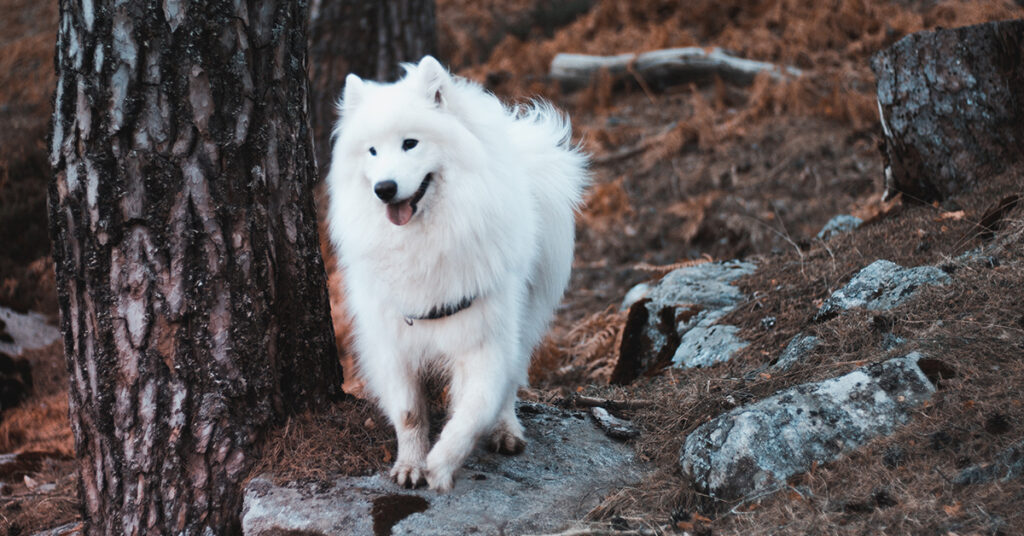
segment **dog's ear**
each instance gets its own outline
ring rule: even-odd
[[[417,67],[418,74],[420,82],[425,94],[439,107],[445,107],[446,95],[451,78],[447,70],[434,57],[427,55],[422,58]]]
[[[349,73],[346,78],[343,93],[341,107],[341,111],[349,111],[357,107],[361,102],[365,89],[365,84],[361,78],[353,73]]]

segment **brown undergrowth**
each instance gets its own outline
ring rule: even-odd
[[[0,415],[0,453],[18,453],[17,459],[0,465],[0,534],[31,534],[42,529],[78,519],[77,480],[74,470],[74,444],[68,418],[68,399],[63,361],[63,345],[58,341],[45,348],[27,351],[24,357],[31,363],[33,374],[33,390],[29,398],[16,407],[3,409]]]
[[[53,58],[57,3],[25,0],[4,0],[0,5],[4,15],[0,20],[0,303],[23,311],[30,309],[56,314],[56,303],[53,287],[39,286],[40,272],[33,263],[46,263],[49,247],[45,206],[47,181],[49,174],[45,143],[46,131],[50,113],[50,100],[54,86]]]
[[[387,419],[370,403],[360,399],[350,398],[328,407],[290,417],[283,425],[272,431],[265,445],[263,455],[252,471],[252,475],[267,474],[281,482],[298,480],[324,482],[340,475],[366,475],[388,467],[395,455],[396,447],[393,432]]]
[[[1015,291],[1024,281],[1024,257],[1019,244],[1024,232],[1024,209],[1008,213],[1003,230],[985,242],[977,220],[1005,193],[1024,191],[1024,166],[992,179],[983,190],[958,198],[955,212],[935,206],[904,206],[850,234],[797,251],[761,258],[758,271],[738,283],[750,299],[721,321],[741,326],[750,346],[730,362],[705,369],[665,372],[661,377],[638,382],[632,394],[655,402],[632,416],[646,431],[636,445],[638,454],[658,468],[642,485],[613,497],[592,514],[600,519],[618,515],[641,517],[661,529],[698,514],[712,519],[702,525],[718,534],[774,534],[955,533],[1019,534],[1024,518],[1018,507],[1024,491],[1021,479],[959,487],[951,481],[965,466],[991,461],[998,451],[1024,438],[1024,405],[1020,388],[1024,383],[1024,305]],[[936,395],[915,413],[909,425],[846,456],[793,479],[786,491],[740,505],[717,503],[695,492],[678,470],[679,451],[688,432],[719,414],[794,385],[834,377],[858,367],[914,350],[938,361]],[[910,302],[886,312],[852,311],[823,323],[813,323],[813,315],[822,300],[864,266],[881,257],[908,266],[934,263],[953,277],[950,285],[923,288]],[[805,359],[785,373],[762,372],[796,332],[813,333],[824,342]],[[990,248],[977,256],[964,258],[960,254],[984,246]],[[771,315],[777,320],[768,331],[761,320]]]
[[[904,264],[949,263],[960,253],[981,244],[975,224],[998,192],[983,192],[940,207],[878,202],[881,178],[870,55],[912,31],[1024,16],[1024,9],[1010,0],[965,1],[769,0],[630,1],[438,0],[441,59],[509,101],[544,95],[571,114],[578,138],[594,156],[594,185],[579,219],[576,257],[570,290],[531,371],[532,398],[543,400],[579,391],[613,399],[646,399],[654,405],[625,413],[645,429],[636,452],[659,470],[637,488],[624,490],[593,513],[596,518],[622,515],[634,526],[666,527],[674,512],[680,528],[737,534],[874,533],[1015,533],[1024,522],[1011,507],[1024,501],[1019,482],[957,489],[946,481],[965,463],[983,461],[1021,435],[1020,306],[1011,299],[1023,280],[1018,252],[1024,236],[1021,207],[1007,215],[1006,225],[986,244],[1001,243],[999,266],[957,266],[952,286],[925,290],[912,302],[884,316],[855,312],[818,325],[809,322],[818,303],[868,262],[881,257]],[[937,354],[956,371],[908,428],[793,482],[793,489],[735,510],[692,493],[674,467],[684,433],[717,414],[795,384],[835,376],[880,357],[888,336],[907,338],[911,347]],[[53,83],[52,60],[57,5],[23,0],[0,0],[0,219],[0,304],[55,313],[51,269],[45,257],[46,126]],[[707,369],[667,372],[625,388],[602,385],[622,333],[618,304],[630,286],[663,273],[649,270],[690,260],[758,257],[761,269],[739,285],[751,298],[725,320],[741,326],[750,346],[734,361]],[[689,45],[722,47],[742,57],[796,66],[806,75],[783,83],[762,76],[747,88],[717,82],[704,86],[677,86],[646,93],[637,83],[617,87],[608,76],[577,93],[564,93],[546,75],[556,52],[615,54]],[[387,466],[395,451],[391,426],[366,402],[356,401],[295,417],[273,432],[260,469],[283,478],[322,480],[333,474],[361,474]],[[57,464],[31,477],[56,486],[41,494],[19,481],[13,495],[0,498],[0,531],[30,533],[73,518],[75,490],[70,465]],[[65,398],[50,392],[3,414],[0,449],[71,452]],[[794,333],[814,332],[825,341],[806,361],[785,374],[748,375],[774,358]],[[829,218],[838,213],[854,213],[869,221],[860,231],[821,244],[813,236]],[[336,335],[343,349],[349,347],[340,276],[327,253]],[[348,391],[359,392],[350,354],[344,354]],[[1020,189],[1020,176],[992,188]],[[760,319],[775,316],[775,328],[765,330]],[[58,351],[50,365],[64,367]]]

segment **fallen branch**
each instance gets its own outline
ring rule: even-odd
[[[653,404],[653,401],[640,399],[634,400],[612,400],[574,394],[556,401],[556,405],[564,407],[590,408],[599,407],[615,410],[632,410],[647,407]]]
[[[751,84],[757,75],[764,72],[777,79],[800,76],[802,71],[795,68],[731,56],[719,48],[684,47],[659,50],[638,54],[629,53],[612,56],[597,56],[562,53],[556,55],[551,64],[550,76],[569,89],[587,86],[600,70],[607,70],[614,80],[618,80],[633,77],[662,85],[704,81],[710,81],[715,76],[737,84],[746,85]]]
[[[613,439],[622,440],[632,439],[640,436],[640,431],[633,425],[631,421],[620,419],[610,414],[604,407],[592,407],[591,413],[599,428],[609,437]]]

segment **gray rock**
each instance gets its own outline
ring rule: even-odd
[[[811,335],[806,335],[801,333],[793,337],[774,364],[769,367],[769,370],[776,371],[783,371],[787,370],[795,364],[801,361],[818,347],[821,342],[818,337]]]
[[[512,457],[478,450],[458,474],[454,490],[444,495],[424,489],[406,490],[395,485],[384,475],[338,478],[326,489],[315,484],[274,485],[267,477],[257,477],[246,487],[242,518],[244,535],[253,536],[300,534],[368,536],[376,534],[415,535],[486,534],[515,534],[560,531],[582,517],[608,494],[639,481],[644,471],[629,447],[606,437],[584,413],[535,404],[520,404],[519,411],[529,443],[524,454]]]
[[[827,320],[846,310],[859,307],[871,310],[884,310],[897,306],[911,297],[917,289],[924,285],[933,284],[947,284],[951,278],[940,269],[932,266],[922,266],[911,268],[905,268],[886,260],[877,260],[854,276],[847,285],[833,293],[824,303],[815,316],[815,321]]]
[[[912,354],[862,368],[837,378],[797,386],[760,401],[735,409],[700,426],[686,438],[680,457],[683,472],[691,477],[699,491],[724,500],[736,500],[778,488],[791,476],[808,470],[814,462],[824,463],[833,460],[876,437],[889,434],[910,419],[909,410],[927,400],[935,389],[917,365],[920,354]]]
[[[995,480],[1005,482],[1024,475],[1024,440],[1020,440],[1003,450],[989,463],[970,466],[963,470],[954,480],[954,484],[963,485],[986,483]]]
[[[646,297],[651,288],[651,283],[644,282],[636,285],[629,290],[624,297],[621,305],[620,306],[620,310],[624,311],[629,309],[634,304],[638,301]]]
[[[721,262],[712,262],[675,270],[666,275],[647,293],[653,302],[664,304],[700,304],[710,309],[732,307],[739,303],[744,297],[732,283],[741,276],[752,274],[756,268],[755,263],[733,260]]]
[[[626,384],[643,374],[654,372],[671,364],[681,367],[705,366],[726,360],[746,344],[735,336],[738,330],[731,326],[715,325],[719,320],[738,305],[745,297],[732,283],[737,279],[754,272],[756,265],[750,262],[728,261],[709,263],[675,270],[664,276],[657,284],[646,289],[646,294],[630,306],[619,358],[611,378],[612,383]],[[635,287],[629,294],[636,296],[641,292]]]
[[[45,317],[37,313],[31,312],[27,314],[22,314],[5,307],[0,306],[0,319],[4,324],[3,331],[10,336],[12,340],[0,340],[0,351],[17,357],[25,350],[41,348],[53,343],[60,335],[59,330],[48,323]]]
[[[739,328],[729,325],[711,325],[713,321],[702,321],[696,326],[684,333],[672,359],[673,366],[683,368],[704,367],[729,360],[736,352],[747,346],[747,342],[738,337]]]
[[[863,222],[860,218],[850,215],[838,215],[829,220],[817,234],[817,238],[826,241],[837,235],[849,232],[860,226]]]
[[[886,352],[896,349],[907,342],[905,338],[897,336],[891,333],[885,333],[882,338],[881,345],[881,349]]]

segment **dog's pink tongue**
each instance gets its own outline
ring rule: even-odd
[[[387,204],[387,215],[389,220],[394,224],[400,226],[404,225],[409,222],[413,214],[413,208],[408,200],[400,203],[392,204]]]

